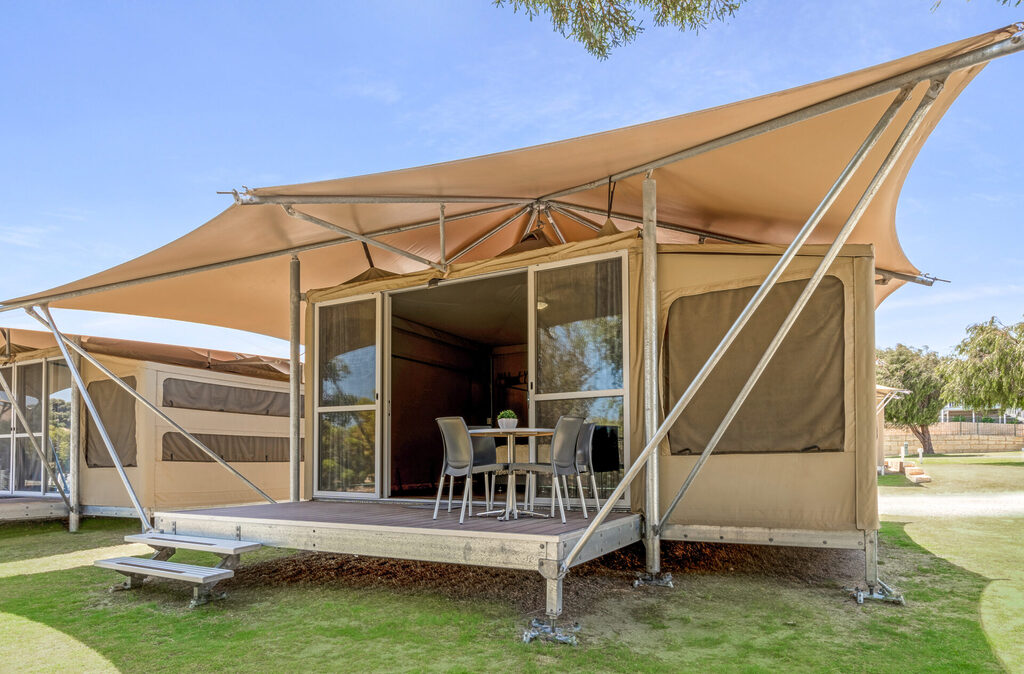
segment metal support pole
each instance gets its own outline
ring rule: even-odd
[[[566,240],[562,233],[560,229],[554,220],[550,208],[546,208],[544,211],[546,218],[548,222],[552,228],[560,244],[566,243]]]
[[[521,217],[528,211],[530,207],[526,207],[519,210],[514,214],[468,245],[450,258],[449,263],[453,263],[493,236],[498,233],[513,222]]]
[[[70,475],[69,498],[71,505],[69,517],[69,531],[73,533],[78,531],[80,523],[81,493],[81,432],[80,428],[82,399],[78,387],[71,385],[71,398],[69,450],[69,471]],[[79,369],[81,364],[80,357],[75,354],[73,366]],[[75,337],[76,343],[80,338]]]
[[[374,246],[433,268],[444,272],[444,267],[437,263],[417,255],[377,240],[369,236],[361,234],[309,214],[295,210],[291,205],[283,205],[283,209],[289,216],[306,221],[324,228],[344,235],[352,239]]]
[[[443,267],[447,265],[446,242],[445,204],[444,203],[439,203],[439,233],[440,263]]]
[[[549,205],[549,209],[562,215],[593,231],[598,232],[602,229],[600,226],[571,211],[558,206],[553,203]]]
[[[622,495],[628,485],[637,475],[655,449],[667,435],[669,430],[699,390],[755,311],[779,279],[823,218],[829,207],[833,204],[877,142],[911,93],[912,87],[907,87],[900,92],[881,117],[823,199],[773,268],[669,413],[647,445],[639,455],[606,502],[576,543],[563,562],[562,569],[567,570]],[[662,513],[663,520],[670,516],[670,509]]]
[[[864,531],[865,569],[865,577],[869,590],[873,591],[879,584],[877,553],[877,548],[878,542],[877,535],[877,531]]]
[[[695,464],[665,513],[667,518],[680,502],[718,444],[799,316],[870,204],[878,190],[907,146],[943,87],[942,81],[933,81],[926,93],[844,224],[769,345]]]
[[[301,271],[299,257],[292,256],[290,262],[290,309],[289,316],[290,324],[289,415],[289,497],[291,501],[299,501],[301,497],[300,485],[301,431],[301,395],[302,373],[300,357],[301,322]]]
[[[649,172],[642,184],[643,220],[642,256],[643,262],[643,338],[644,418],[645,442],[650,443],[659,424],[658,406],[660,398],[658,388],[658,307],[659,301],[657,247],[657,209],[656,182]],[[644,542],[646,553],[646,571],[651,577],[660,573],[660,522],[659,513],[660,501],[658,452],[656,448],[649,456],[646,467],[645,518]]]
[[[152,527],[146,514],[126,474],[117,452],[94,403],[88,392],[84,381],[67,348],[68,341],[58,329],[46,305],[41,305],[40,308],[46,318],[45,322],[32,308],[27,308],[26,312],[34,318],[48,326],[54,337],[64,359],[68,366],[74,382],[80,393],[83,402],[96,425],[97,429],[141,523],[144,531],[151,531]]]
[[[70,512],[71,504],[60,483],[54,471],[50,466],[45,452],[40,445],[32,428],[18,401],[7,382],[5,377],[0,376],[0,386],[10,402],[18,422],[27,432],[30,445],[37,454],[42,464],[42,468],[51,481],[57,486],[58,492]]]
[[[40,307],[46,318],[45,322],[33,309],[26,309],[27,313],[38,321],[50,326],[64,355],[68,353],[67,348],[69,346],[84,359],[137,400],[184,436],[189,441],[208,456],[241,480],[270,503],[277,503],[271,497],[165,413],[156,405],[117,376],[82,347],[76,344],[57,330],[47,307],[44,305]],[[83,388],[82,395],[98,428],[102,428],[102,435],[106,433],[87,393]],[[108,447],[108,451],[113,452],[112,443]],[[134,492],[128,484],[134,502]],[[72,369],[73,378],[77,372],[76,368]],[[119,458],[114,461],[120,466]],[[119,471],[123,473],[123,468]]]

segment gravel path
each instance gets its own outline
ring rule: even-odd
[[[977,517],[1024,516],[1024,491],[1016,492],[998,492],[982,494],[947,494],[879,495],[879,512],[886,515],[907,516],[929,516],[948,517],[952,516]]]

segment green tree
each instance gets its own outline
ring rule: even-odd
[[[634,41],[644,29],[639,13],[650,15],[656,26],[673,26],[683,30],[699,31],[710,23],[731,17],[745,0],[493,0],[496,7],[510,6],[514,12],[523,11],[531,21],[541,14],[549,14],[555,31],[582,44],[587,51],[601,59],[607,58],[613,49]]]
[[[930,424],[935,423],[943,406],[942,360],[937,353],[926,348],[919,349],[899,344],[894,348],[878,351],[877,380],[879,384],[906,390],[910,393],[889,403],[885,411],[886,421],[899,427],[909,429],[920,442],[925,454],[935,454],[929,430]]]
[[[977,410],[987,410],[995,407],[1010,408],[1024,407],[1024,322],[1008,326],[1001,323],[993,316],[989,321],[969,326],[965,337],[954,350],[954,356],[944,363],[942,374],[945,381],[943,395],[947,399]]]

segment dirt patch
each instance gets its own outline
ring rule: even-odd
[[[537,572],[363,557],[337,554],[303,552],[286,557],[242,566],[231,581],[224,583],[225,589],[292,585],[378,589],[401,593],[429,593],[457,601],[503,603],[526,615],[543,613],[543,580]],[[856,584],[863,579],[863,555],[859,551],[693,543],[664,542],[662,554],[662,569],[674,575],[698,574],[727,576],[737,574],[762,577],[771,582],[802,585],[811,584],[831,587]],[[620,593],[632,592],[632,580],[645,568],[643,547],[637,544],[572,569],[565,583],[563,601],[566,614],[576,616],[588,613],[598,602],[605,601]]]

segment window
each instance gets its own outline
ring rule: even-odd
[[[163,384],[162,406],[205,411],[284,417],[289,417],[289,394],[285,392],[273,391],[174,378],[167,378]]]
[[[844,450],[844,299],[842,282],[834,277],[825,277],[769,364],[716,449],[715,454],[829,451]],[[777,283],[669,433],[672,454],[701,454],[803,289],[807,281]],[[682,297],[674,301],[669,309],[664,352],[666,406],[677,401],[757,289],[750,287]]]
[[[289,439],[285,437],[248,436],[213,434],[193,434],[196,438],[225,461],[232,462],[289,462]],[[162,437],[162,461],[213,462],[211,458],[179,432],[165,432]]]
[[[128,467],[137,466],[135,399],[115,382],[105,380],[89,383],[86,390],[96,406],[97,410],[123,466]],[[113,467],[113,462],[91,415],[89,415],[86,436],[86,462],[89,468],[104,467]],[[127,377],[122,380],[134,389],[136,385],[135,377]]]

